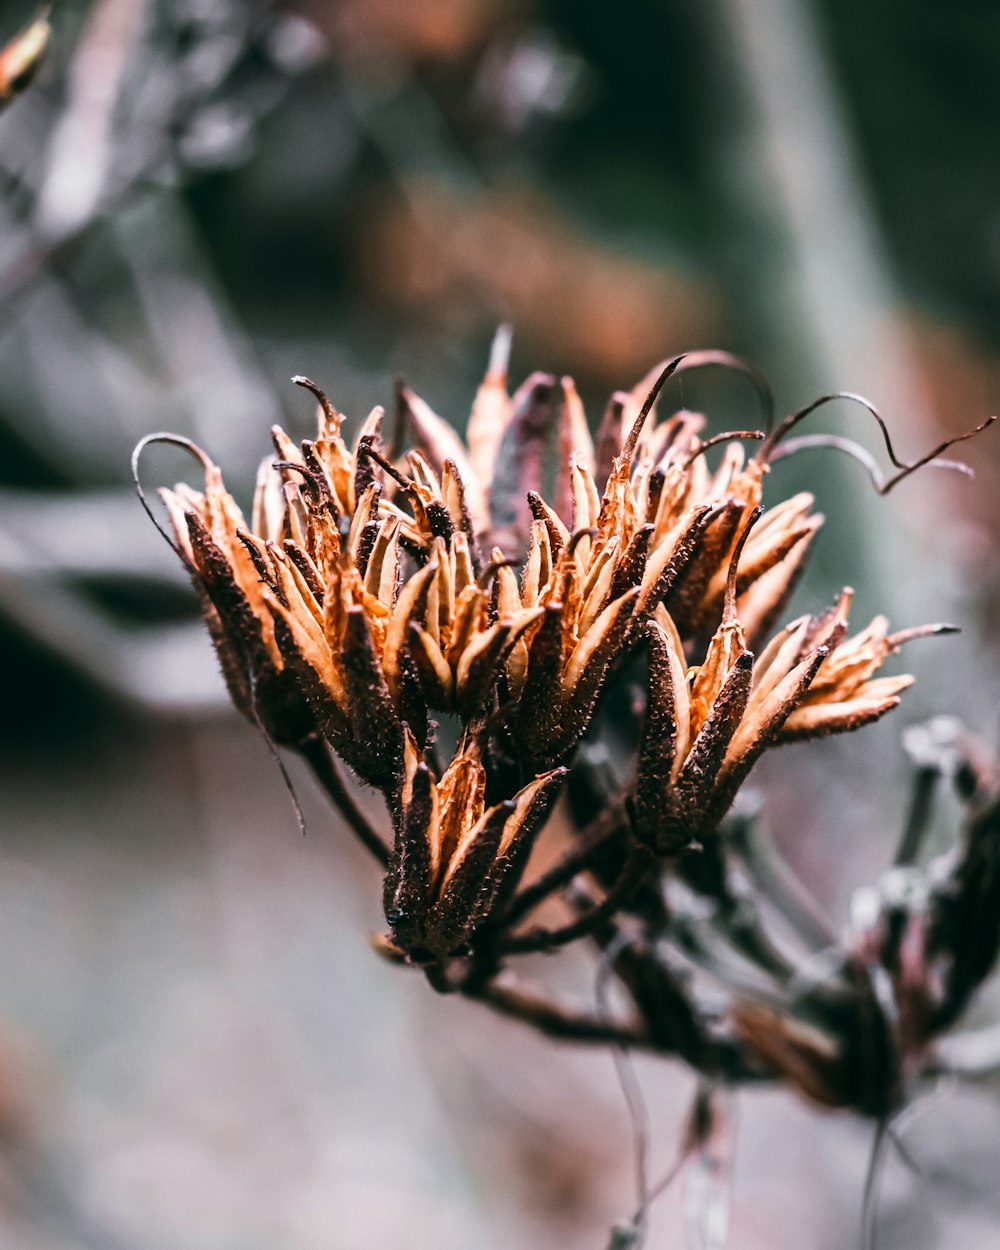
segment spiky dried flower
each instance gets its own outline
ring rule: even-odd
[[[632,846],[673,858],[711,838],[761,751],[787,740],[854,729],[894,708],[909,677],[877,678],[882,661],[917,631],[891,635],[883,618],[847,637],[848,590],[826,614],[800,618],[766,641],[790,596],[821,521],[807,492],[762,509],[762,481],[799,413],[770,432],[749,430],[705,440],[703,418],[687,411],[658,420],[657,397],[670,374],[705,364],[742,364],[720,353],[695,353],[661,363],[633,391],[613,396],[594,440],[572,380],[535,373],[510,397],[506,390],[507,332],[501,331],[473,407],[466,443],[411,390],[398,388],[393,436],[386,443],[383,409],[375,408],[348,444],[341,415],[313,381],[294,379],[317,398],[317,437],[296,444],[277,426],[271,432],[276,455],[261,464],[249,525],[206,454],[188,444],[204,466],[204,488],[163,490],[177,549],[192,573],[234,702],[274,740],[312,755],[326,741],[363,781],[383,791],[395,835],[383,894],[393,942],[417,962],[434,963],[469,949],[503,914],[608,680],[634,652],[648,655],[648,706],[631,806]],[[450,760],[442,760],[441,717],[457,720],[458,744]],[[543,497],[549,441],[556,443],[553,493]],[[714,472],[704,454],[719,442],[726,445]],[[760,441],[753,457],[740,444]]]
[[[826,611],[778,626],[822,520],[807,492],[763,508],[763,484],[771,465],[787,454],[823,445],[861,460],[881,494],[925,463],[965,468],[938,458],[950,443],[909,464],[897,459],[882,418],[868,403],[897,473],[886,480],[870,454],[836,435],[788,435],[832,395],[773,424],[767,386],[751,366],[721,352],[694,353],[661,363],[632,391],[614,394],[593,439],[572,380],[535,373],[510,397],[505,384],[509,332],[500,331],[463,440],[407,387],[399,386],[391,436],[377,407],[347,443],[341,415],[311,380],[294,379],[318,400],[318,435],[297,444],[275,427],[275,455],[262,462],[249,526],[206,453],[177,435],[152,435],[137,447],[133,466],[150,441],[180,443],[201,462],[205,485],[162,491],[173,534],[162,531],[190,571],[234,702],[270,740],[300,752],[346,820],[384,867],[383,908],[390,932],[373,943],[386,958],[420,967],[437,991],[462,993],[555,1037],[637,1048],[681,1059],[704,1078],[675,1171],[694,1153],[713,1154],[710,1171],[724,1170],[726,1120],[718,1101],[726,1086],[777,1079],[822,1107],[852,1109],[885,1127],[928,1073],[965,1070],[982,1039],[945,1036],[988,974],[1000,948],[1000,765],[965,735],[931,729],[909,742],[919,768],[897,861],[878,888],[858,891],[850,931],[839,938],[745,809],[729,810],[758,757],[773,745],[857,729],[897,707],[911,677],[879,675],[884,662],[910,640],[953,628],[939,624],[892,632],[882,615],[849,636],[850,588]],[[656,401],[670,374],[705,364],[725,364],[749,375],[769,411],[766,427],[705,438],[703,418],[687,411],[658,419]],[[587,936],[600,954],[597,1015],[572,1009],[513,980],[512,956],[550,950]],[[954,848],[925,867],[916,862],[936,777],[950,774],[968,814]],[[562,856],[523,883],[527,863],[565,783],[572,836]],[[391,847],[357,807],[338,776],[331,750],[384,796],[392,825]],[[605,741],[616,732],[634,755],[627,783],[609,767]],[[557,928],[524,924],[540,904],[558,901],[571,915]],[[646,1204],[611,1237],[622,1246],[640,1236]],[[613,975],[629,1009],[611,1010],[602,986]],[[997,1047],[988,1045],[979,1069],[1000,1068]],[[725,445],[714,471],[705,454]]]

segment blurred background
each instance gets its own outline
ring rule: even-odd
[[[901,457],[915,456],[1000,409],[999,9],[983,0],[949,7],[923,0],[420,0],[64,0],[53,9],[53,47],[36,83],[0,115],[0,633],[5,658],[0,739],[0,1246],[14,1250],[335,1250],[599,1247],[634,1204],[631,1130],[609,1056],[549,1044],[378,962],[366,940],[380,926],[376,872],[297,771],[309,832],[303,839],[268,750],[231,710],[181,568],[139,510],[129,484],[129,452],[143,434],[165,428],[196,438],[244,500],[274,420],[305,436],[312,407],[287,379],[307,372],[356,420],[390,397],[398,375],[461,427],[499,320],[514,324],[513,380],[536,368],[573,374],[595,420],[610,389],[631,386],[657,359],[691,347],[723,347],[757,361],[786,412],[833,388],[862,391],[886,413]],[[908,765],[899,742],[904,726],[944,711],[995,739],[1000,446],[990,433],[961,449],[977,478],[927,470],[880,500],[857,464],[818,450],[775,467],[771,492],[811,488],[828,518],[799,604],[818,609],[852,583],[859,622],[884,609],[898,626],[952,619],[964,634],[915,644],[904,663],[920,680],[898,715],[844,743],[786,749],[758,777],[768,827],[840,926],[854,891],[888,863],[904,814]],[[870,1127],[814,1113],[779,1092],[741,1098],[731,1247],[836,1249],[855,1244]],[[982,1247],[998,1243],[1000,1110],[992,1090],[943,1090],[906,1132],[922,1178],[891,1161],[881,1190],[880,1248]],[[745,381],[710,370],[672,382],[671,403],[708,412],[712,430],[759,420]],[[692,1085],[679,1069],[642,1062],[658,1165],[670,1160]],[[649,1247],[681,1245],[681,1194],[670,1191],[656,1207]],[[816,419],[885,455],[865,414],[840,404]],[[191,468],[164,448],[146,461],[147,483],[171,482]],[[33,18],[33,5],[9,0],[0,19],[0,44]]]

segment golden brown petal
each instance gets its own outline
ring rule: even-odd
[[[511,341],[511,328],[502,324],[498,329],[493,341],[487,373],[477,392],[468,426],[467,440],[471,465],[481,487],[487,492],[492,484],[497,453],[511,419],[511,401],[506,391],[507,374]]]

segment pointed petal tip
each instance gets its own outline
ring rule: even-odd
[[[497,327],[491,345],[488,367],[488,375],[501,383],[506,377],[509,365],[509,360],[512,343],[513,329],[511,324],[504,322]]]
[[[896,632],[886,637],[886,643],[891,650],[895,650],[909,642],[922,638],[946,635],[953,635],[961,633],[961,627],[951,623],[942,622],[913,627]]]

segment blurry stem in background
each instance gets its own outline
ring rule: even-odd
[[[50,138],[44,171],[37,189],[27,244],[21,255],[0,274],[0,334],[19,310],[19,303],[56,265],[66,260],[102,220],[113,203],[125,199],[138,183],[133,177],[122,187],[109,187],[108,182],[115,145],[112,134],[115,108],[149,0],[96,0],[84,27],[68,71],[68,100]]]
[[[281,408],[246,333],[233,312],[225,289],[211,263],[189,205],[180,192],[163,188],[154,196],[133,196],[107,223],[122,260],[128,268],[143,321],[144,334],[158,355],[160,384],[172,403],[180,401],[193,436],[220,458],[226,458],[237,471],[251,478],[257,469],[256,457],[243,434],[248,425],[270,426],[281,420]],[[148,410],[137,418],[146,429],[151,419]]]
[[[941,777],[940,767],[926,766],[918,768],[913,779],[910,806],[894,860],[895,866],[908,865],[915,862],[929,829],[935,792]]]
[[[710,1128],[694,1153],[685,1174],[685,1221],[689,1250],[722,1250],[728,1238],[732,1195],[736,1129],[736,1109],[733,1095],[716,1090]]]
[[[50,143],[46,171],[36,204],[35,225],[42,238],[59,240],[74,234],[97,214],[103,198],[113,156],[112,133],[115,107],[123,78],[143,22],[149,0],[95,0],[69,69],[69,98]]]
[[[610,1044],[648,1050],[656,1050],[649,1037],[643,1032],[555,1006],[550,999],[536,996],[522,986],[493,981],[462,989],[463,995],[485,1003],[501,1014],[510,1016],[530,1025],[549,1037],[606,1045]]]
[[[823,951],[834,945],[837,939],[830,923],[815,900],[760,828],[757,820],[751,818],[733,822],[729,835],[733,848],[761,893],[789,923],[795,933],[813,951]]]
[[[557,930],[534,929],[500,940],[499,949],[505,954],[549,951],[572,942],[591,933],[606,919],[610,918],[629,902],[648,874],[653,863],[653,852],[635,842],[630,848],[620,874],[601,901],[585,911],[574,921]]]

